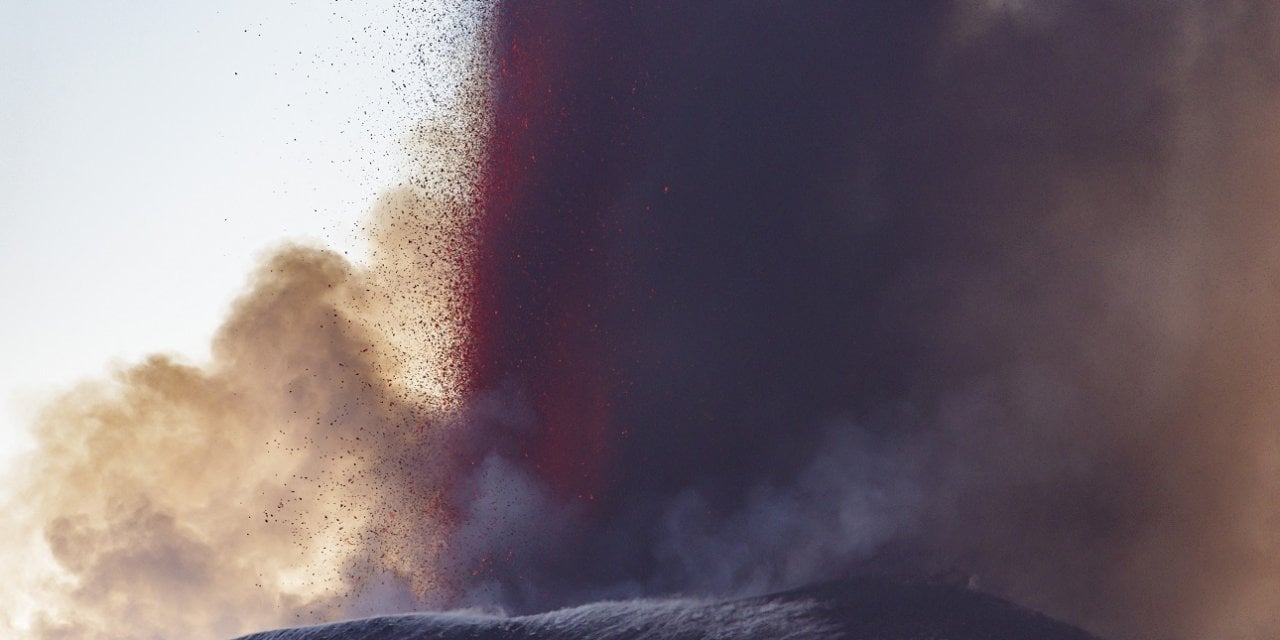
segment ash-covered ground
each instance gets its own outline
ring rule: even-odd
[[[600,640],[940,640],[1097,640],[1087,633],[1009,603],[956,586],[912,584],[882,580],[856,580],[813,586],[771,596],[720,602],[701,600],[641,600],[592,604],[538,615],[507,617],[469,613],[430,613],[389,616],[253,634],[239,640]]]

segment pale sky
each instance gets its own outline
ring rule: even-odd
[[[206,357],[209,339],[261,253],[288,239],[302,239],[359,254],[356,227],[379,191],[393,185],[405,161],[396,144],[424,108],[421,92],[395,83],[420,83],[431,70],[411,63],[422,31],[441,27],[417,23],[402,13],[408,2],[392,0],[336,1],[232,0],[209,2],[59,0],[0,0],[0,223],[0,357],[0,465],[31,442],[25,434],[34,406],[79,379],[102,376],[111,362],[131,363],[152,352],[175,353],[197,362]]]

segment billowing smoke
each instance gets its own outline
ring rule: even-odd
[[[28,594],[46,610],[36,629],[39,638],[163,637],[188,630],[196,636],[228,636],[249,626],[290,620],[294,612],[310,615],[316,599],[357,578],[348,548],[379,541],[368,536],[398,536],[390,517],[395,508],[376,492],[381,461],[393,459],[395,442],[413,442],[416,415],[404,408],[383,372],[389,365],[371,334],[354,320],[348,306],[361,287],[345,261],[321,251],[298,248],[283,251],[264,264],[252,293],[242,299],[217,338],[213,366],[189,367],[160,356],[116,373],[110,381],[83,385],[59,399],[40,420],[41,452],[28,471],[33,481],[12,509],[31,519],[63,573]]]
[[[983,588],[1115,637],[1265,637],[1275,634],[1280,572],[1273,528],[1277,518],[1277,247],[1277,9],[1271,2],[1031,2],[754,3],[731,10],[697,3],[603,7],[574,2],[504,6],[494,140],[474,291],[472,382],[520,389],[540,421],[512,455],[555,496],[582,510],[564,535],[537,530],[538,550],[494,567],[504,603],[528,609],[633,593],[758,591],[861,571],[970,576]]]
[[[73,391],[48,409],[11,535],[33,537],[61,568],[29,595],[38,637],[225,636],[251,628],[417,608],[481,607],[526,612],[608,598],[669,594],[736,596],[863,572],[968,578],[979,587],[1115,638],[1257,638],[1279,633],[1280,415],[1280,244],[1273,212],[1280,211],[1280,9],[1269,2],[954,1],[801,3],[590,3],[570,1],[499,6],[479,84],[462,109],[416,130],[427,170],[379,204],[373,266],[360,269],[321,249],[289,248],[268,260],[222,330],[207,368],[156,358]]]

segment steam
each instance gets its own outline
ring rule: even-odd
[[[10,506],[5,563],[17,577],[6,589],[35,638],[220,637],[267,627],[397,611],[467,607],[525,612],[613,597],[752,594],[860,572],[969,576],[979,587],[1115,638],[1260,638],[1280,631],[1280,554],[1274,532],[1280,520],[1280,294],[1277,289],[1280,144],[1276,6],[1266,2],[955,2],[895,8],[862,2],[708,14],[693,7],[504,6],[476,36],[498,59],[469,53],[470,82],[447,114],[424,122],[410,137],[422,170],[379,202],[371,222],[372,264],[356,266],[321,248],[285,247],[265,262],[219,332],[211,365],[196,367],[159,356],[72,390],[44,411],[38,449]]]

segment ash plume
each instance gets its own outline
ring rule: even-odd
[[[37,540],[61,571],[39,583],[37,637],[151,637],[193,628],[212,636],[365,614],[464,607],[523,614],[610,598],[751,595],[864,572],[919,577],[958,575],[982,589],[1113,638],[1257,638],[1279,631],[1280,557],[1272,531],[1279,518],[1277,225],[1280,159],[1279,8],[1271,2],[952,1],[803,3],[591,3],[570,1],[498,5],[467,107],[414,131],[431,170],[386,197],[374,219],[374,264],[356,268],[326,250],[292,247],[269,259],[218,335],[213,364],[198,368],[159,357],[79,388],[48,408],[11,534]]]
[[[472,381],[521,387],[542,424],[511,454],[553,493],[584,511],[562,549],[496,566],[508,607],[533,610],[600,597],[662,592],[751,593],[859,571],[971,576],[981,587],[1112,637],[1262,638],[1276,631],[1277,552],[1268,532],[1277,515],[1274,394],[1276,97],[1276,6],[1267,2],[1028,2],[750,4],[732,10],[701,3],[608,7],[569,2],[502,9],[494,132],[474,294]]]

